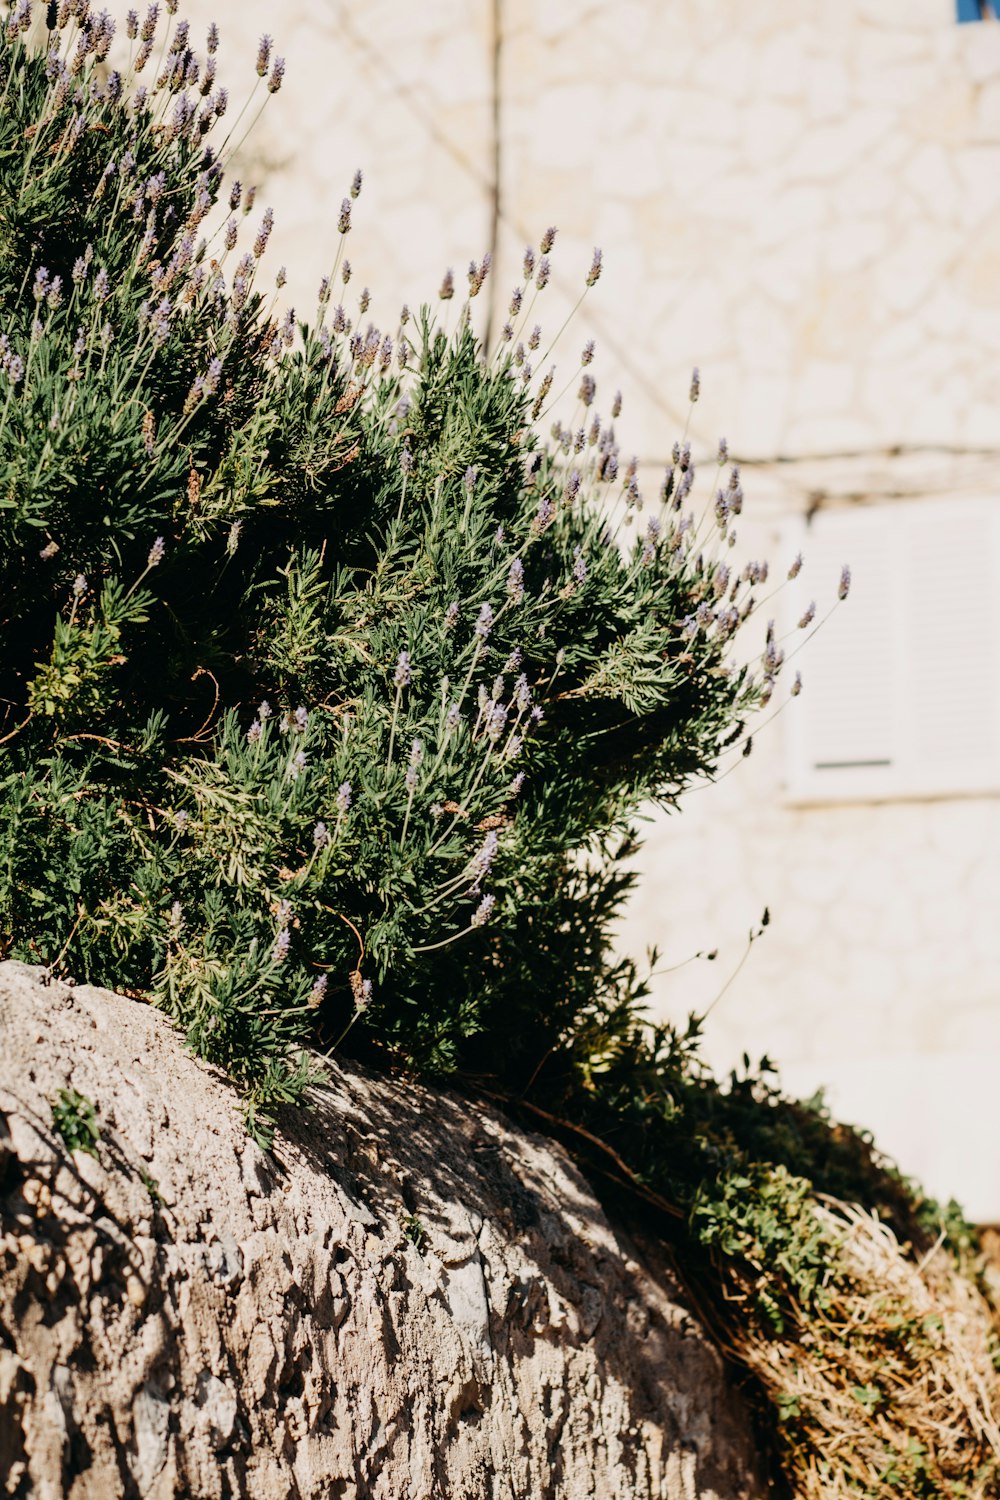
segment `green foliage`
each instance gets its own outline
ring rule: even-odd
[[[140,1166],[139,1171],[140,1178],[148,1194],[153,1208],[157,1209],[162,1206],[163,1200],[159,1190],[159,1182],[144,1168]]]
[[[404,1235],[419,1253],[422,1253],[427,1239],[427,1232],[422,1222],[418,1216],[411,1214],[404,1219],[402,1225]]]
[[[388,333],[354,323],[324,281],[313,324],[272,314],[255,286],[270,220],[261,221],[253,251],[236,260],[241,189],[230,189],[234,218],[202,239],[222,193],[222,165],[203,138],[223,106],[214,92],[195,106],[187,90],[198,66],[185,26],[169,17],[163,64],[148,82],[142,37],[126,78],[106,72],[106,28],[55,8],[46,51],[26,43],[18,14],[0,37],[5,109],[0,120],[0,303],[0,583],[3,589],[0,928],[7,953],[54,960],[86,979],[150,993],[183,1026],[192,1045],[240,1083],[254,1130],[265,1140],[275,1109],[302,1096],[311,1076],[301,1046],[354,1034],[354,1047],[382,1046],[423,1067],[527,1079],[608,982],[604,934],[627,886],[610,859],[640,802],[671,804],[692,779],[710,774],[781,666],[772,635],[757,670],[732,665],[730,640],[752,610],[756,573],[731,578],[723,556],[741,496],[737,472],[700,520],[685,508],[695,472],[686,448],[639,536],[637,479],[583,381],[576,436],[557,425],[544,440],[535,425],[545,403],[518,335],[548,269],[526,265],[521,325],[488,356],[474,334],[468,304],[448,337],[426,312]]]
[[[100,1134],[94,1103],[87,1097],[74,1089],[62,1089],[52,1105],[53,1121],[69,1152],[82,1151],[97,1157]]]

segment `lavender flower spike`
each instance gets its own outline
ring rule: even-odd
[[[476,928],[483,926],[489,919],[494,908],[496,899],[494,895],[489,894],[483,897],[471,919],[471,925]]]
[[[484,602],[481,606],[475,629],[475,633],[479,639],[485,641],[491,632],[494,618],[494,614],[490,604]]]
[[[473,880],[473,889],[478,888],[479,884],[488,872],[496,856],[498,848],[498,835],[495,829],[488,832],[480,848],[470,863],[469,870]]]

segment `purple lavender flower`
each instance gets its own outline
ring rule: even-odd
[[[412,675],[410,653],[404,649],[399,652],[394,677],[394,683],[398,690],[410,685]]]
[[[328,975],[324,973],[318,976],[311,987],[307,1001],[310,1008],[317,1008],[324,1000],[328,984]]]
[[[218,387],[222,372],[222,360],[216,356],[210,363],[202,382],[202,395],[207,396],[214,394]]]
[[[303,750],[299,750],[292,759],[290,770],[290,775],[293,780],[297,780],[306,768],[307,762],[307,756]]]
[[[700,393],[700,371],[698,366],[695,366],[692,372],[689,394],[689,399],[691,403],[695,403],[699,399]]]
[[[313,835],[314,845],[317,851],[327,846],[330,841],[330,836],[326,824],[322,821],[318,821],[315,826]]]
[[[488,739],[495,744],[501,737],[506,726],[508,715],[507,709],[502,703],[494,702],[487,712],[485,718],[485,731]]]
[[[72,588],[73,597],[79,599],[87,591],[88,585],[86,577],[81,573],[76,576]]]
[[[511,797],[516,798],[520,793],[523,787],[525,779],[525,773],[521,771],[515,775],[510,784],[509,793]]]
[[[147,568],[152,568],[158,565],[162,561],[165,551],[165,542],[163,536],[158,536],[155,540],[149,552],[147,560]]]
[[[448,710],[445,721],[446,728],[449,733],[454,732],[461,720],[460,708],[458,703],[456,702],[451,704]]]
[[[586,287],[593,287],[599,279],[602,268],[602,252],[600,248],[595,247],[592,260],[591,266],[586,279]]]
[[[531,524],[532,531],[537,535],[541,535],[552,523],[555,517],[555,505],[550,495],[544,495],[540,501],[534,518]]]
[[[268,70],[273,42],[270,35],[266,34],[261,37],[258,47],[256,62],[256,71],[259,77],[264,77]]]
[[[447,608],[445,613],[444,622],[447,629],[453,628],[459,618],[460,607],[457,601],[453,601]]]
[[[288,927],[282,927],[278,933],[272,949],[271,956],[272,961],[276,963],[284,962],[288,954],[290,943],[290,933]]]
[[[488,637],[493,626],[494,614],[490,604],[484,602],[481,606],[475,629],[475,633],[480,640],[485,641]]]
[[[172,306],[169,298],[163,298],[151,315],[150,324],[154,346],[159,347],[164,343],[169,335]]]
[[[471,925],[475,928],[481,927],[489,920],[495,905],[495,895],[489,894],[483,897],[471,919]]]
[[[845,564],[842,568],[838,588],[838,599],[842,601],[846,599],[848,595],[851,583],[851,570],[849,566]]]
[[[280,90],[283,82],[286,66],[284,57],[278,56],[274,60],[270,76],[267,87],[269,93],[274,94]]]
[[[577,584],[581,584],[586,580],[587,574],[587,565],[582,553],[582,547],[578,545],[574,549],[574,555],[573,576],[574,580]]]
[[[511,563],[507,578],[506,589],[507,594],[514,604],[520,604],[524,596],[524,573],[523,564],[519,558],[515,558]]]
[[[262,733],[262,727],[259,719],[255,718],[251,724],[247,732],[247,739],[250,744],[255,744],[260,741]]]
[[[499,841],[497,832],[494,828],[486,834],[483,843],[470,862],[469,871],[475,890],[489,871],[497,854]]]
[[[273,711],[267,700],[263,700],[260,705],[258,711],[259,718],[263,722],[267,719],[272,716]]]
[[[339,786],[335,801],[339,813],[342,817],[349,810],[352,800],[352,788],[350,782],[344,781]]]
[[[272,207],[268,207],[265,211],[254,242],[254,254],[259,260],[264,254],[273,228],[274,218]]]

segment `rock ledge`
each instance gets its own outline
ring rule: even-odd
[[[679,1302],[667,1272],[611,1226],[587,1185],[559,1147],[447,1093],[335,1066],[315,1105],[268,1157],[247,1140],[225,1079],[189,1055],[166,1019],[142,1004],[93,988],[43,983],[43,971],[5,962],[0,979],[0,1494],[49,1500],[111,1497],[406,1500],[745,1500],[765,1493],[756,1480],[748,1422],[706,1337]],[[99,1155],[68,1154],[52,1123],[51,1099],[71,1087],[95,1101],[101,1129]]]

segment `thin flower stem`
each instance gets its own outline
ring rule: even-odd
[[[477,929],[471,924],[449,937],[431,945],[416,946],[411,950],[415,953],[427,953],[435,951],[447,946]]]

